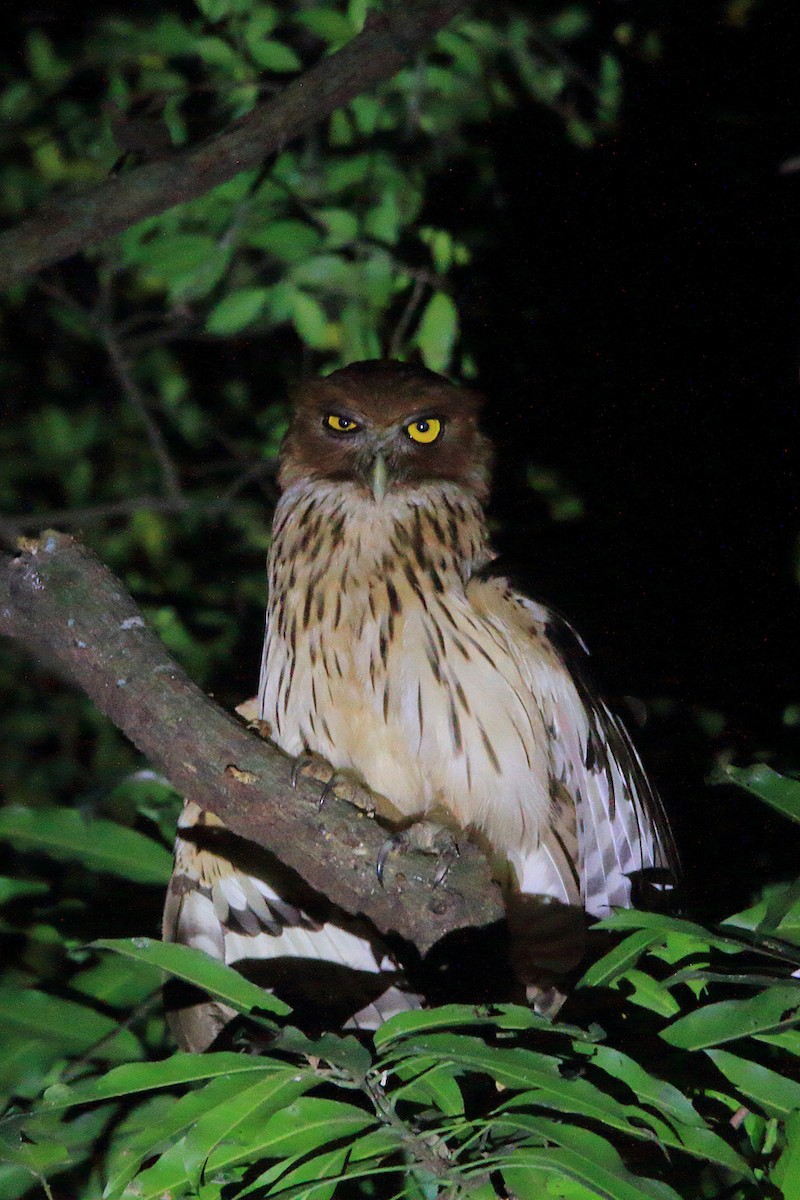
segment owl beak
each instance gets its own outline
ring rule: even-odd
[[[369,478],[371,490],[374,498],[376,502],[380,502],[384,497],[386,493],[388,480],[388,472],[385,458],[382,452],[378,451],[376,454],[371,467]]]

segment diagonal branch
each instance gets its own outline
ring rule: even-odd
[[[50,200],[31,218],[0,236],[0,287],[31,274],[117,234],[138,221],[196,197],[254,166],[364,91],[395,74],[418,54],[425,44],[466,5],[467,0],[396,0],[379,13],[371,13],[361,33],[337,52],[322,59],[273,98],[217,136],[121,175],[76,196]]]
[[[295,791],[290,787],[291,760],[273,745],[251,734],[242,723],[209,700],[170,658],[120,583],[89,550],[67,535],[49,531],[27,543],[17,557],[0,556],[0,632],[19,641],[78,685],[180,792],[221,817],[233,832],[268,849],[321,893],[350,913],[363,913],[384,934],[398,934],[424,954],[443,937],[463,928],[484,926],[502,917],[502,904],[485,859],[477,847],[465,844],[443,887],[431,888],[437,865],[415,854],[393,886],[385,890],[376,881],[375,864],[386,834],[376,822],[334,797],[320,810],[318,787],[300,778]]]

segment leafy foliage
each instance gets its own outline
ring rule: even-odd
[[[0,1019],[11,1035],[0,1064],[7,1106],[0,1122],[0,1186],[9,1198],[29,1193],[48,1177],[75,1196],[148,1197],[332,1196],[347,1184],[363,1195],[522,1197],[550,1195],[666,1200],[671,1197],[793,1195],[800,1089],[798,1081],[800,986],[790,973],[800,967],[800,890],[795,883],[773,888],[757,905],[710,930],[684,919],[624,910],[600,924],[617,943],[589,969],[559,1021],[551,1022],[520,1006],[450,1006],[398,1015],[378,1030],[370,1043],[345,1034],[311,1039],[292,1026],[287,1007],[200,952],[139,937],[100,941],[84,949],[47,922],[53,905],[41,882],[8,880],[3,891],[6,927],[27,941],[29,955],[58,953],[60,969],[31,988],[21,966],[0,990]],[[168,1052],[158,1011],[161,969],[208,992],[269,1032],[270,1050],[263,1056],[227,1051],[198,1055]],[[72,829],[36,844],[59,859],[77,854]],[[83,868],[94,870],[97,850],[88,838]]]

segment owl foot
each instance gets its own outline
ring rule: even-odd
[[[376,865],[376,872],[380,885],[385,887],[384,876],[386,864],[392,854],[416,851],[437,857],[439,861],[433,884],[434,888],[439,886],[445,879],[455,861],[459,856],[458,845],[452,833],[445,826],[433,821],[423,819],[410,824],[385,841],[379,853]]]
[[[322,756],[308,753],[298,756],[293,762],[290,780],[292,788],[296,788],[298,779],[301,775],[323,784],[318,801],[319,807],[323,806],[332,795],[351,804],[369,815],[373,815],[377,810],[376,798],[357,773],[345,768],[335,768]]]

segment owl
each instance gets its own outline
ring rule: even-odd
[[[509,972],[532,1001],[549,995],[555,980],[581,958],[586,920],[640,899],[636,887],[670,879],[676,864],[667,822],[622,725],[593,693],[566,648],[575,636],[551,611],[493,574],[485,511],[490,485],[491,445],[479,428],[481,396],[427,370],[392,361],[369,361],[308,382],[299,389],[280,456],[279,487],[268,564],[269,591],[257,713],[279,747],[302,763],[321,762],[375,793],[379,814],[392,828],[439,827],[476,839],[488,854],[505,891],[511,946]],[[164,938],[197,946],[260,981],[320,1025],[371,1030],[394,1013],[423,1004],[398,946],[388,947],[369,926],[336,910],[274,859],[230,834],[216,818],[187,801],[180,824],[174,873],[165,908]],[[171,1022],[183,1047],[202,1050],[216,1038],[232,1015],[224,1007],[188,998],[174,1009]]]

